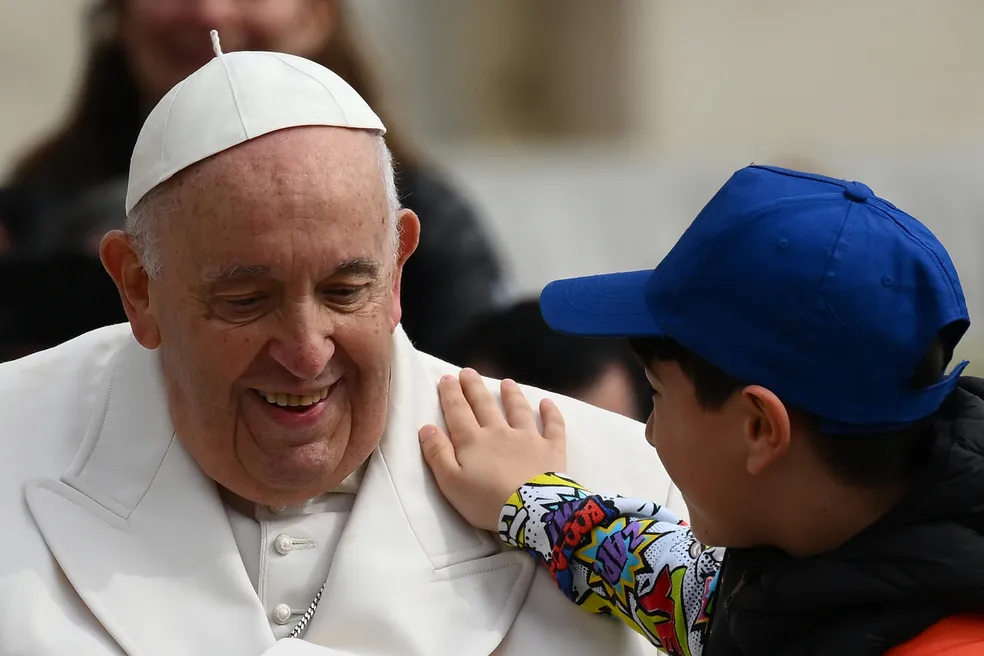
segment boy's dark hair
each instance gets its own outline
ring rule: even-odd
[[[877,487],[905,480],[917,469],[933,441],[932,417],[893,431],[875,433],[827,435],[819,431],[819,418],[794,408],[807,427],[806,434],[815,452],[834,475],[845,484],[861,487]],[[702,409],[719,410],[731,396],[746,385],[670,339],[634,339],[629,342],[639,358],[647,365],[655,361],[676,362],[694,386],[696,398]],[[911,381],[911,389],[918,389],[932,385],[940,380],[952,358],[954,345],[964,330],[959,326],[948,326],[941,331],[918,365]]]

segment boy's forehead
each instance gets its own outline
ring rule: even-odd
[[[674,377],[675,373],[683,374],[677,362],[653,358],[648,361],[644,367],[648,377],[664,382],[670,382]]]

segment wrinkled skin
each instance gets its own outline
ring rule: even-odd
[[[207,475],[231,492],[256,503],[278,505],[300,503],[334,487],[368,458],[385,429],[393,334],[401,316],[399,292],[403,265],[416,246],[420,225],[412,212],[402,211],[396,218],[401,240],[394,254],[390,216],[374,135],[337,128],[294,128],[260,137],[193,166],[167,183],[155,217],[161,272],[149,279],[129,238],[118,231],[105,236],[100,250],[104,262],[119,287],[134,334],[143,346],[161,352],[170,412],[179,439]],[[259,394],[295,394],[295,401],[312,402],[311,395],[327,396],[301,412],[284,409]]]

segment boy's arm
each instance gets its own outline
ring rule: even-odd
[[[524,550],[546,567],[566,596],[589,611],[615,615],[670,655],[699,656],[709,627],[713,587],[724,550],[701,546],[687,526],[669,510],[651,502],[593,494],[563,475],[545,474],[532,479],[511,496],[500,513],[499,534],[506,543]]]
[[[614,614],[672,656],[700,656],[712,610],[714,580],[724,554],[719,549],[705,549],[675,515],[655,504],[592,494],[563,476],[540,473],[566,469],[566,431],[560,410],[547,398],[540,401],[541,430],[523,392],[514,381],[505,380],[500,383],[501,408],[476,372],[465,368],[457,379],[446,375],[439,384],[439,394],[448,432],[433,424],[420,428],[422,453],[446,499],[475,527],[499,532],[505,541],[524,549],[549,568],[563,591],[578,604],[594,612]]]

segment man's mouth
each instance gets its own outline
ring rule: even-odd
[[[301,395],[280,392],[257,390],[252,390],[261,398],[269,404],[297,411],[303,411],[321,402],[327,397],[331,390],[330,386]]]

